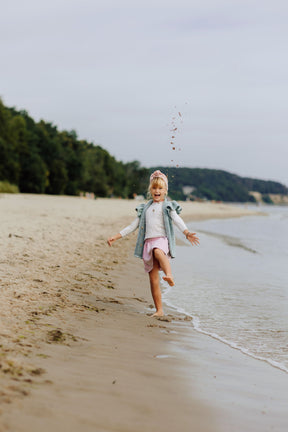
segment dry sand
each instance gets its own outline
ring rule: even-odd
[[[193,331],[183,316],[171,313],[160,320],[148,316],[151,301],[148,279],[143,270],[141,260],[132,257],[136,233],[117,242],[110,249],[106,243],[107,237],[117,232],[134,218],[135,201],[25,195],[6,195],[0,197],[0,231],[1,247],[0,270],[0,297],[1,305],[0,324],[1,344],[0,373],[2,386],[0,392],[0,431],[26,432],[99,431],[145,432],[149,430],[167,431],[228,432],[285,430],[286,414],[283,402],[287,382],[286,375],[263,364]],[[186,221],[214,217],[236,217],[250,213],[246,209],[220,204],[205,204],[183,203],[183,217]],[[192,355],[184,350],[187,337],[195,346]],[[269,388],[262,383],[264,376],[269,376]]]

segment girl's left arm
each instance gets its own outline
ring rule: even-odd
[[[189,232],[189,230],[188,229],[183,232],[189,242],[193,245],[199,245],[200,243],[199,239],[196,234],[196,233]]]
[[[186,236],[187,240],[189,240],[192,245],[198,245],[200,244],[199,239],[196,234],[197,233],[190,233],[188,229],[182,218],[179,216],[175,210],[170,211],[170,215],[173,221],[179,230]]]

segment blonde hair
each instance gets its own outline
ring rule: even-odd
[[[150,183],[148,189],[147,194],[147,198],[151,198],[152,194],[151,193],[151,189],[154,187],[161,187],[165,189],[166,189],[166,195],[167,193],[167,186],[164,180],[160,177],[154,177]]]

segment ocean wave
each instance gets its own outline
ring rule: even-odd
[[[233,349],[235,349],[250,357],[267,363],[271,366],[280,370],[288,374],[288,369],[285,365],[270,358],[266,358],[253,353],[248,349],[239,345],[232,341],[230,341],[213,332],[210,332],[202,329],[200,323],[200,319],[196,316],[194,316],[188,313],[183,308],[177,307],[168,301],[164,296],[163,300],[168,307],[178,312],[183,314],[188,317],[192,318],[191,322],[194,330],[198,332],[214,339],[228,346]],[[170,289],[165,290],[165,294],[169,293]]]
[[[243,243],[239,238],[226,235],[208,231],[199,229],[197,231],[204,234],[218,239],[222,241],[226,244],[230,246],[240,248],[245,250],[248,252],[255,254],[259,254],[259,252],[255,250],[244,244]]]

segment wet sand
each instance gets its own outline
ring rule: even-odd
[[[161,321],[149,316],[151,303],[148,280],[142,268],[142,261],[133,257],[135,234],[116,242],[111,249],[106,244],[107,237],[117,232],[134,218],[135,201],[25,195],[6,195],[0,197],[0,233],[1,245],[0,272],[0,298],[2,306],[0,316],[1,354],[0,431],[111,431],[190,431],[282,431],[286,416],[283,401],[287,382],[286,376],[267,365],[257,362],[221,344],[193,331],[185,317],[165,309],[167,314]],[[183,203],[183,216],[186,221],[214,217],[236,217],[249,213],[244,208],[215,204]],[[185,351],[185,341],[192,338],[195,350]],[[270,387],[265,386],[265,376],[269,376]],[[278,396],[272,391],[275,386],[280,390]]]

